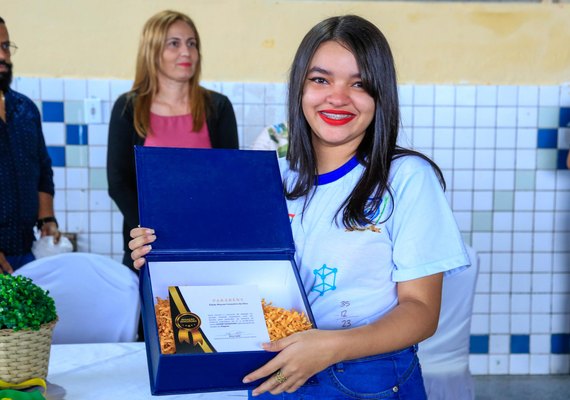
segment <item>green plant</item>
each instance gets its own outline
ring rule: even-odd
[[[21,276],[16,276],[8,274],[0,274],[0,329],[13,329],[14,331],[25,330],[39,330],[41,325],[52,321],[57,318],[56,310],[54,301],[48,292],[33,283],[31,279]]]

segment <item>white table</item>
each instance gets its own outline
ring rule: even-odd
[[[144,343],[104,343],[102,344],[80,344],[52,345],[47,379],[48,385],[46,397],[49,400],[89,400],[128,399],[138,400],[185,399],[238,400],[247,399],[247,391],[239,391],[163,396],[151,396],[146,353]]]

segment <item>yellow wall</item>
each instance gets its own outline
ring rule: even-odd
[[[355,13],[366,17],[378,25],[388,37],[396,58],[401,83],[542,84],[558,84],[570,81],[570,4],[465,3],[461,4],[357,1],[239,0],[0,0],[0,15],[5,19],[13,41],[20,47],[14,59],[16,75],[24,76],[75,77],[132,79],[138,36],[146,19],[159,10],[170,8],[188,13],[195,21],[202,37],[204,62],[203,79],[212,81],[269,82],[285,81],[291,59],[301,38],[312,25],[328,16],[346,13]]]

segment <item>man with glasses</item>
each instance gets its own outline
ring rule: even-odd
[[[43,135],[39,110],[29,98],[11,89],[12,73],[11,57],[18,48],[10,40],[5,21],[0,16],[0,273],[10,273],[34,259],[31,249],[35,238],[34,229],[36,225],[42,236],[52,235],[56,244],[59,240],[60,234],[54,214],[53,204],[54,188],[51,160],[48,154]]]

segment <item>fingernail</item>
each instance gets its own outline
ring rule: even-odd
[[[246,378],[245,377],[242,381],[242,383],[249,383],[250,381],[250,379]]]
[[[148,251],[152,250],[152,246],[150,245],[145,246],[147,247]]]
[[[154,234],[154,230],[152,229],[147,229],[146,232],[148,234],[152,234],[150,235]]]

